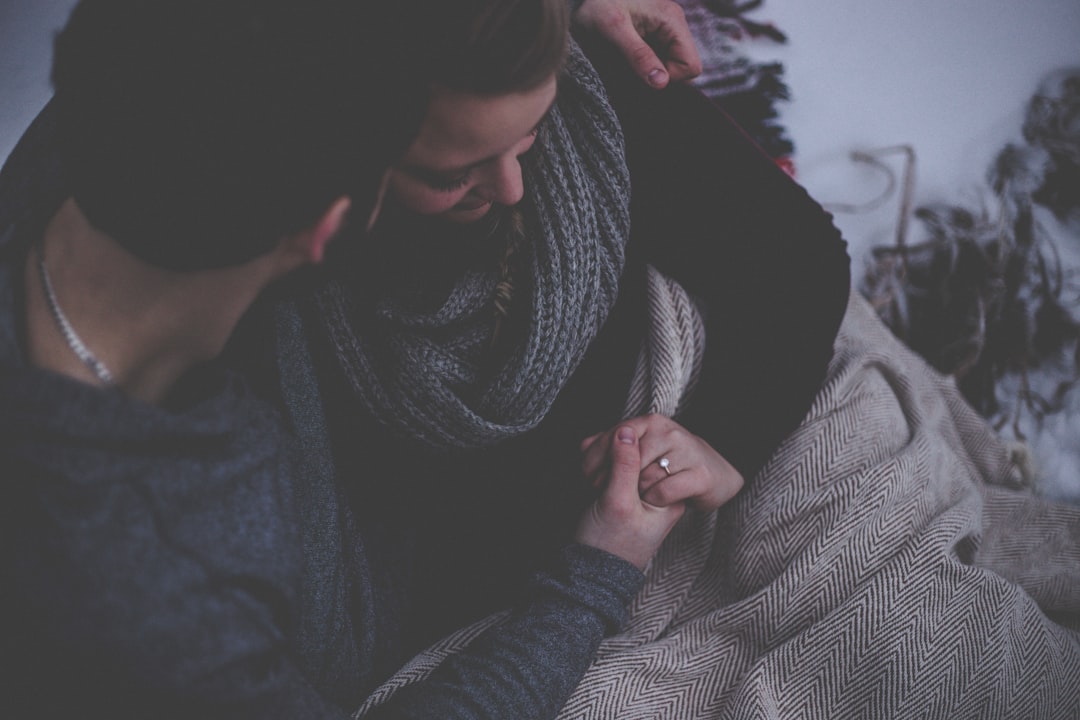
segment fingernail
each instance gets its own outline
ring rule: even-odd
[[[649,84],[659,87],[666,81],[667,77],[666,71],[660,68],[657,68],[648,73],[647,78]]]
[[[618,432],[618,437],[619,441],[628,444],[633,444],[635,437],[633,430],[628,427],[622,427]]]

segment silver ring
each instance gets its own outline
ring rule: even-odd
[[[669,476],[672,474],[670,468],[669,470],[670,462],[667,457],[662,457],[656,462],[665,472]]]

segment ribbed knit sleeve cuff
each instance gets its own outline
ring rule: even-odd
[[[643,586],[645,578],[642,572],[630,562],[605,551],[590,546],[574,543],[561,549],[546,572],[537,573],[531,580],[530,589],[540,595],[552,595],[573,601],[592,610],[603,620],[606,637],[621,631],[628,618],[628,606]]]

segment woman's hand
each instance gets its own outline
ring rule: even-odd
[[[686,503],[698,510],[709,511],[722,506],[737,494],[744,484],[742,475],[707,443],[670,418],[659,415],[645,415],[623,422],[617,428],[629,427],[640,440],[639,494],[642,500],[653,506],[664,507]],[[580,445],[584,453],[583,472],[595,484],[602,479],[611,460],[608,451],[614,429],[588,437]]]
[[[574,17],[574,23],[583,29],[597,33],[616,46],[628,60],[637,75],[650,86],[660,89],[666,86],[670,80],[680,81],[692,79],[701,73],[702,65],[698,51],[681,6],[673,0],[584,0]]]
[[[659,507],[646,502],[639,495],[641,452],[636,431],[629,424],[623,424],[605,434],[603,451],[608,460],[605,471],[597,472],[597,484],[602,486],[602,493],[586,511],[580,522],[575,538],[578,542],[601,549],[623,558],[643,570],[686,509],[685,504],[678,502]],[[597,439],[594,445],[601,445],[601,440]]]

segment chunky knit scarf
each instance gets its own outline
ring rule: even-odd
[[[496,300],[501,297],[500,252],[475,252],[474,246],[449,247],[448,262],[433,262],[431,257],[448,251],[446,238],[441,238],[413,256],[414,264],[387,270],[381,277],[401,277],[375,296],[360,281],[332,283],[319,294],[320,315],[356,398],[379,420],[435,449],[483,447],[534,428],[543,418],[605,320],[615,300],[629,231],[629,180],[621,131],[598,76],[576,46],[572,46],[559,86],[558,99],[542,127],[533,149],[521,159],[527,196],[517,209],[521,222],[497,222],[485,244],[505,249],[520,235],[515,255],[513,308],[504,326],[496,333]],[[393,245],[414,242],[415,238],[396,238]]]

